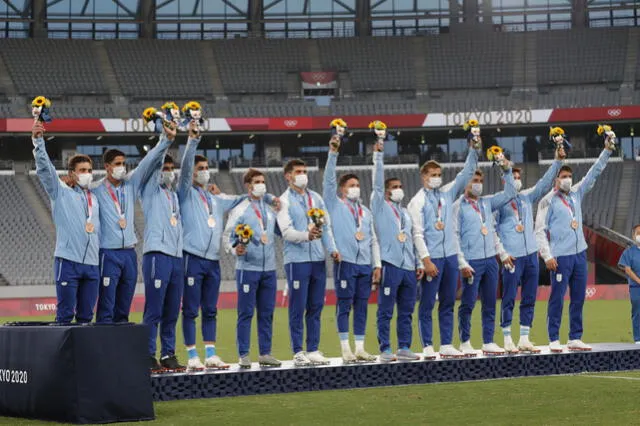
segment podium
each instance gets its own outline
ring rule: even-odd
[[[60,325],[41,323],[16,323],[0,327],[0,415],[83,424],[146,420],[154,419],[150,373],[148,365],[147,330],[145,326],[132,324],[112,325]]]

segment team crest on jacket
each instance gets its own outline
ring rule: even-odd
[[[103,285],[104,287],[108,287],[110,284],[110,277],[104,277],[103,280]]]
[[[385,289],[384,287],[384,294],[385,296],[389,296],[390,294],[391,287],[390,289],[390,287],[386,287]]]
[[[298,290],[300,286],[300,281],[293,281],[293,289]]]
[[[245,293],[249,293],[250,289],[250,285],[248,284],[243,284],[243,292]]]
[[[156,289],[160,289],[162,285],[162,280],[158,279],[157,278],[154,282],[154,286]]]
[[[67,286],[68,283],[66,282],[61,282],[61,284],[59,285],[63,286]]]
[[[187,282],[188,286],[194,286],[195,282],[195,281],[194,277],[188,277],[188,278]]]
[[[347,280],[341,280],[340,284],[342,289],[346,289],[347,287]]]

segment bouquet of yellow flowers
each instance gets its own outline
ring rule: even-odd
[[[597,133],[600,137],[604,135],[605,139],[605,146],[611,150],[615,150],[617,142],[616,136],[612,129],[611,125],[604,124],[600,124],[597,128]]]
[[[34,121],[51,122],[52,120],[50,115],[49,110],[51,106],[51,100],[43,96],[38,96],[32,100],[31,104],[32,112],[32,116],[34,117]]]
[[[384,142],[391,141],[392,137],[387,128],[387,126],[384,122],[377,120],[370,122],[369,127],[372,131],[374,135],[375,139],[375,143],[384,144]]]
[[[330,122],[331,135],[332,137],[337,135],[338,137],[337,141],[332,141],[331,144],[335,149],[339,149],[341,143],[345,143],[348,141],[347,130],[347,123],[341,118],[336,118]]]
[[[176,125],[180,125],[181,119],[181,114],[180,109],[176,103],[171,101],[172,102],[167,102],[160,107],[164,116],[164,120],[171,121]]]
[[[182,130],[186,130],[190,122],[194,121],[198,123],[198,127],[200,131],[204,131],[204,119],[202,116],[202,109],[200,103],[196,101],[190,101],[185,104],[182,109],[183,118],[180,129]]]
[[[322,227],[325,223],[325,213],[322,209],[316,208],[312,208],[308,210],[307,215],[311,220],[315,226],[316,228],[321,229]]]
[[[566,153],[571,149],[571,145],[566,138],[565,130],[560,127],[550,127],[549,133],[549,137],[551,141],[555,146],[557,150],[564,149]]]
[[[143,112],[142,117],[146,123],[152,122],[154,125],[154,132],[160,134],[158,133],[162,133],[163,127],[164,122],[170,123],[169,125],[170,129],[174,124],[166,121],[162,112],[153,107],[147,107]]]
[[[482,149],[482,142],[480,136],[480,128],[478,120],[472,119],[468,119],[463,125],[463,130],[468,131],[467,139],[472,145],[474,149]]]
[[[505,158],[504,152],[502,148],[496,145],[489,147],[486,152],[488,160],[494,162],[494,164],[506,170],[509,166],[509,161]]]
[[[245,224],[238,224],[235,229],[235,234],[237,242],[244,245],[248,244],[251,239],[253,235],[253,231],[249,225]]]

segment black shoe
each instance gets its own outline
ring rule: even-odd
[[[160,363],[161,364],[163,368],[170,370],[183,370],[187,367],[179,364],[177,359],[175,355],[174,354],[170,354],[161,358]]]
[[[151,356],[150,359],[150,369],[153,373],[162,369],[161,365],[160,365],[155,357]]]

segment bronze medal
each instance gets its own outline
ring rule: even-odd
[[[359,231],[355,233],[355,236],[356,240],[360,241],[364,240],[365,237],[363,233]]]
[[[264,245],[268,244],[269,240],[268,239],[267,234],[263,233],[260,239],[263,245],[264,243]]]
[[[397,237],[397,238],[401,243],[405,243],[407,239],[407,237],[405,233],[404,232],[400,232]]]
[[[485,236],[488,235],[488,229],[487,227],[483,225],[481,229],[482,236],[483,235]]]
[[[517,224],[515,228],[517,232],[521,233],[524,232],[524,227],[521,223]]]
[[[94,232],[95,228],[94,224],[88,221],[87,221],[85,225],[85,231],[90,234]]]
[[[118,220],[119,227],[124,230],[126,228],[127,224],[126,218],[122,217]]]
[[[214,218],[213,216],[209,216],[207,223],[210,228],[214,228],[216,223]]]
[[[575,230],[577,230],[579,225],[577,220],[575,219],[574,218],[571,222],[571,227]]]
[[[176,227],[178,222],[176,216],[171,216],[170,221],[171,226]]]
[[[444,230],[445,226],[444,222],[440,220],[438,220],[435,225],[435,229],[438,230]]]

